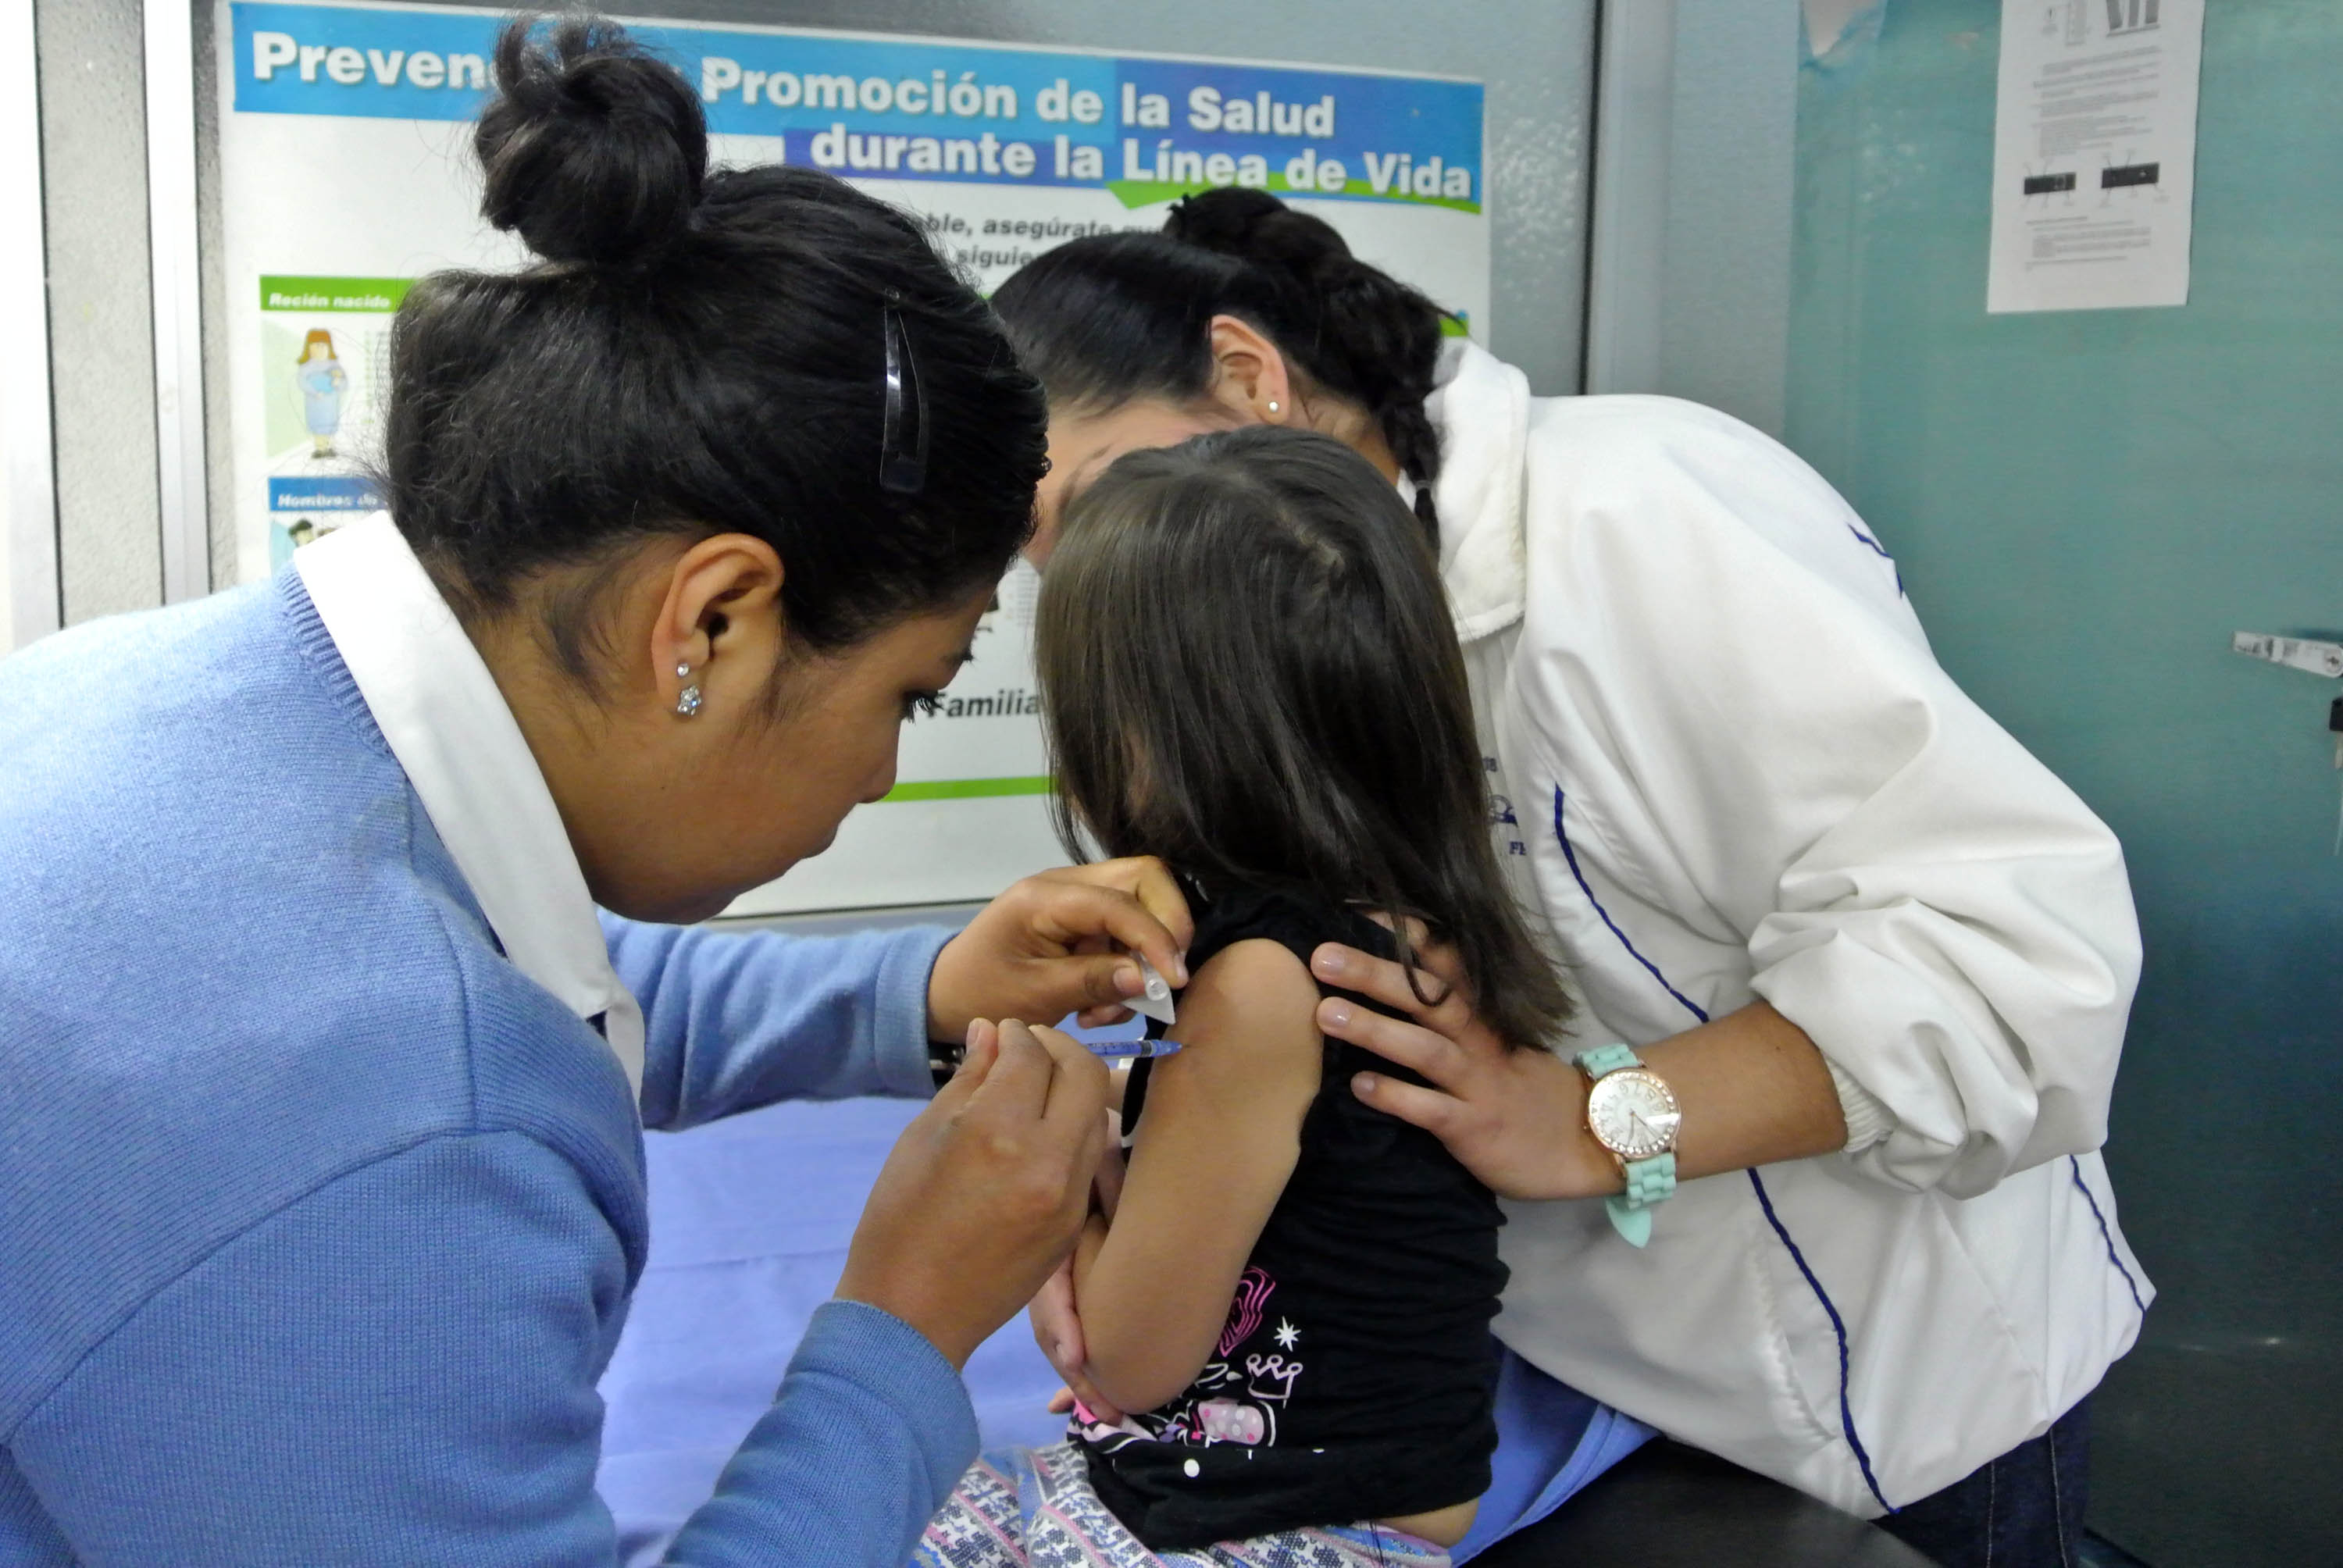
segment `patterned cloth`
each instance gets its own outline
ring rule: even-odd
[[[1084,1456],[1070,1441],[1040,1450],[1023,1448],[986,1453],[972,1466],[927,1531],[914,1557],[913,1568],[1449,1568],[1447,1551],[1406,1533],[1371,1524],[1302,1528],[1246,1541],[1225,1542],[1200,1550],[1157,1554],[1146,1547],[1103,1505],[1091,1488]]]

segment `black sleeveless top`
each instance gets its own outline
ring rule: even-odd
[[[1327,1039],[1320,1089],[1302,1121],[1297,1163],[1248,1259],[1212,1359],[1178,1399],[1128,1423],[1152,1435],[1075,1424],[1096,1493],[1150,1549],[1176,1551],[1292,1529],[1420,1513],[1478,1498],[1490,1483],[1497,1352],[1489,1327],[1508,1274],[1496,1251],[1501,1215],[1493,1195],[1430,1134],[1360,1102],[1349,1084],[1360,1070],[1423,1081],[1373,1052]],[[1277,940],[1306,964],[1318,944],[1334,940],[1387,958],[1396,955],[1391,934],[1355,910],[1244,887],[1192,902],[1197,933],[1187,956],[1192,975],[1225,947],[1253,937]],[[1142,1115],[1151,1061],[1134,1065],[1122,1118],[1127,1136]]]

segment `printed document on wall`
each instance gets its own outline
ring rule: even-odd
[[[2197,89],[2204,0],[2004,0],[1997,94],[1987,311],[1996,313],[2184,305],[2188,292]]]

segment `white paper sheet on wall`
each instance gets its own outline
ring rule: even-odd
[[[2004,0],[1997,94],[1987,309],[1991,313],[2184,305],[2188,293],[2197,89],[2204,0]]]

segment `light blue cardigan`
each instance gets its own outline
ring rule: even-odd
[[[614,1529],[593,1488],[601,1416],[597,1387],[647,1251],[641,1139],[622,1072],[596,1032],[507,962],[293,573],[266,585],[64,633],[0,663],[0,1565],[610,1564]],[[816,942],[608,923],[614,964],[648,1019],[642,1121],[676,1129],[785,1098],[927,1094],[924,990],[943,932],[918,930]],[[877,1309],[834,1302],[820,1310],[776,1399],[670,1556],[698,1565],[898,1564],[977,1450],[975,1420],[953,1370],[917,1332]]]

